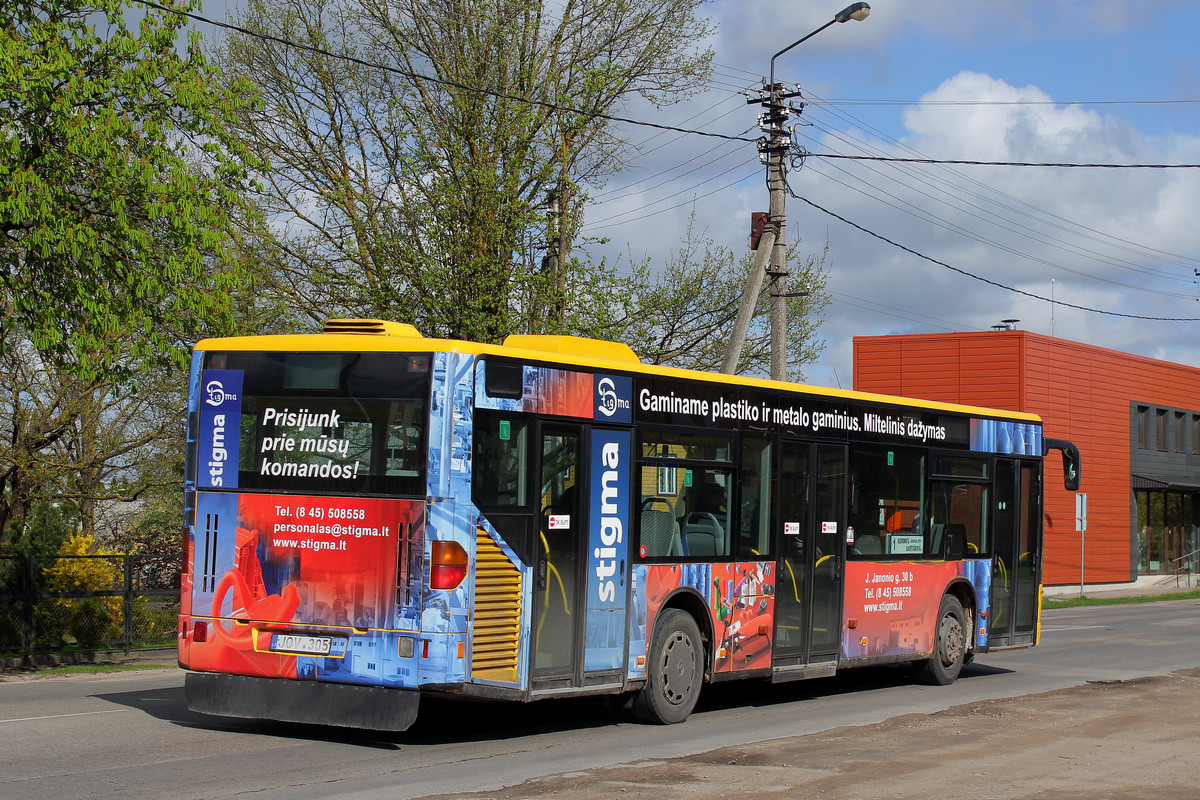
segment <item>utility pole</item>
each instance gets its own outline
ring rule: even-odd
[[[761,289],[764,274],[770,275],[771,379],[783,380],[786,375],[786,325],[787,260],[785,228],[786,193],[787,189],[784,162],[791,141],[786,126],[790,110],[782,101],[799,93],[784,93],[778,84],[764,82],[765,97],[751,99],[748,103],[761,103],[766,110],[759,116],[760,128],[764,135],[757,143],[761,161],[766,164],[769,195],[769,209],[736,320],[733,334],[724,354],[721,371],[727,374],[735,373]]]
[[[767,165],[767,180],[769,195],[769,208],[767,224],[774,230],[775,235],[766,272],[770,279],[768,287],[771,337],[771,360],[770,377],[774,380],[785,380],[787,372],[787,309],[788,283],[785,209],[787,192],[785,159],[791,143],[791,138],[786,126],[790,109],[783,104],[785,100],[798,96],[799,92],[785,93],[780,84],[772,82],[766,88],[768,94],[763,104],[767,110],[763,116],[766,137],[764,149]]]
[[[834,24],[852,20],[861,21],[870,14],[870,6],[865,2],[856,2],[845,8],[827,23],[773,55],[770,62],[770,79],[764,83],[765,97],[748,100],[750,104],[761,103],[766,110],[758,119],[764,135],[757,143],[761,159],[766,165],[769,196],[769,211],[743,295],[733,333],[725,351],[721,371],[727,374],[735,374],[761,287],[764,272],[772,277],[769,286],[771,338],[771,379],[786,380],[787,348],[787,298],[786,197],[788,189],[786,179],[786,157],[791,144],[791,138],[786,126],[790,111],[801,111],[783,103],[800,95],[799,91],[785,92],[781,84],[775,83],[774,72],[775,59]]]

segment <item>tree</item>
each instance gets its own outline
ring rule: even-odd
[[[13,323],[28,332],[33,348],[89,376],[130,366],[129,358],[181,361],[181,343],[203,324],[219,325],[229,316],[227,297],[238,281],[230,268],[230,216],[258,163],[227,130],[228,119],[253,105],[253,95],[243,83],[220,88],[193,32],[188,34],[185,53],[177,51],[177,39],[185,17],[137,6],[145,12],[134,31],[125,16],[135,4],[111,0],[9,0],[0,14],[0,286]],[[162,0],[168,6],[191,10],[197,3]],[[122,353],[111,351],[114,336],[122,337]]]
[[[337,314],[380,316],[412,322],[428,334],[494,341],[512,332],[566,332],[566,290],[579,263],[569,257],[585,184],[620,166],[620,143],[612,136],[606,115],[636,95],[660,104],[678,99],[705,77],[709,54],[697,46],[710,30],[697,13],[704,0],[570,0],[553,4],[526,0],[250,0],[239,25],[275,40],[249,35],[230,36],[218,57],[226,75],[254,78],[268,99],[261,111],[244,116],[240,132],[273,167],[259,201],[274,225],[256,231],[246,249],[273,254],[273,291],[286,295],[315,322]]]
[[[27,516],[49,501],[72,506],[86,534],[93,532],[97,503],[112,497],[132,498],[162,479],[147,468],[160,459],[159,447],[177,435],[187,347],[200,333],[229,330],[232,318],[230,296],[242,283],[232,248],[232,224],[253,171],[265,168],[228,130],[228,121],[257,102],[248,83],[219,84],[191,32],[181,53],[178,38],[186,17],[116,0],[10,0],[0,11],[0,386],[0,538],[25,535]],[[166,6],[189,10],[197,5],[164,0]]]
[[[657,272],[648,260],[635,265],[632,276],[619,283],[621,289],[603,294],[612,303],[600,319],[606,338],[617,338],[631,346],[644,362],[714,372],[719,371],[753,260],[753,252],[739,259],[732,251],[695,232],[693,214],[684,237],[663,268]],[[801,239],[793,236],[788,255],[793,289],[806,295],[788,298],[788,380],[804,380],[803,365],[815,362],[825,346],[816,334],[830,300],[827,288],[827,249],[819,256],[801,254]],[[766,375],[770,367],[769,286],[763,285],[736,373]]]
[[[84,533],[94,533],[98,507],[104,502],[135,499],[149,490],[168,485],[178,486],[182,479],[180,455],[183,451],[180,409],[185,407],[183,373],[165,369],[140,371],[135,388],[115,374],[84,376],[71,366],[41,356],[20,326],[5,325],[0,317],[0,419],[0,441],[0,546],[8,535],[16,539],[30,526],[25,520],[42,503],[53,501],[71,507]],[[124,351],[115,334],[107,349],[110,356]]]

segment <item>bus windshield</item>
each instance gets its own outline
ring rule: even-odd
[[[205,376],[210,377],[226,372],[241,378],[237,485],[241,488],[270,491],[404,495],[424,495],[426,407],[429,390],[429,356],[386,353],[285,353],[215,352],[207,355]]]

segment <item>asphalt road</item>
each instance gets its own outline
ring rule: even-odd
[[[408,798],[497,791],[531,780],[653,760],[659,762],[850,726],[872,725],[907,715],[934,715],[951,707],[1200,668],[1200,600],[1047,611],[1040,647],[983,656],[950,687],[916,686],[900,667],[852,671],[834,678],[772,686],[761,682],[710,686],[694,716],[682,725],[661,727],[634,724],[619,710],[596,701],[554,701],[527,705],[426,703],[415,727],[401,734],[382,735],[336,729],[201,717],[185,709],[181,673],[171,670],[69,678],[4,678],[0,692],[0,798],[289,798]]]

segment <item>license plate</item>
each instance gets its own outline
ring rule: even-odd
[[[270,649],[273,652],[293,653],[309,655],[329,655],[332,649],[333,637],[327,636],[318,636],[294,634],[272,634]]]

